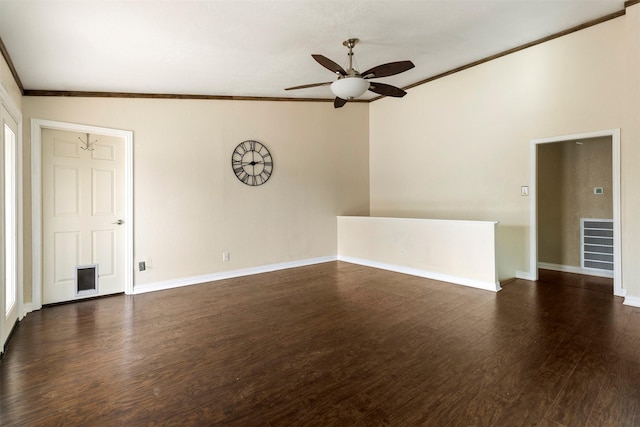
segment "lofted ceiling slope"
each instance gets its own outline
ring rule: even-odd
[[[391,61],[412,60],[416,68],[378,81],[401,87],[406,87],[434,76],[571,28],[624,10],[624,0],[331,0],[290,0],[126,1],[0,0],[0,36],[25,90],[102,92],[284,98],[333,98],[327,86],[295,91],[284,91],[285,87],[334,80],[334,75],[313,60],[311,54],[322,54],[342,65],[348,59],[341,41],[357,36],[361,41],[355,48],[355,59],[360,70]],[[371,99],[377,95],[369,92],[362,98]]]

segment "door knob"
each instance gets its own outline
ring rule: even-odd
[[[115,222],[111,224],[121,225],[125,222],[121,219],[120,219]]]

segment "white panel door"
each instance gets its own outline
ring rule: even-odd
[[[43,282],[42,303],[48,304],[99,295],[107,295],[124,291],[124,271],[125,219],[124,166],[124,139],[112,136],[89,134],[89,148],[86,147],[87,134],[42,128],[43,248]],[[76,281],[76,268],[97,264],[98,279],[96,292],[78,292]]]
[[[1,202],[0,219],[0,243],[2,247],[0,261],[0,305],[1,309],[0,326],[0,352],[2,352],[5,343],[18,317],[18,299],[17,262],[17,159],[17,140],[18,128],[17,124],[4,109],[0,108],[1,112],[0,117],[2,126],[0,140],[0,198]]]

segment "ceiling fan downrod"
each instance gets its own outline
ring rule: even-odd
[[[353,68],[353,49],[358,42],[359,42],[359,38],[350,38],[343,42],[343,46],[347,47],[349,50],[348,55],[349,63],[347,71],[347,75],[351,77],[351,76],[355,76],[360,74]]]

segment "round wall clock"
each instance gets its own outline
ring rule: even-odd
[[[271,176],[273,169],[273,159],[268,149],[262,143],[252,140],[247,140],[239,144],[232,153],[232,167],[235,174],[240,181],[247,185],[254,186],[258,186],[264,184]]]

